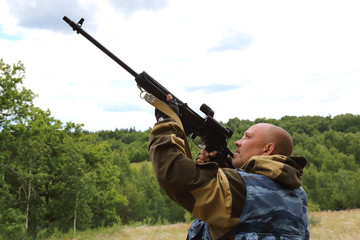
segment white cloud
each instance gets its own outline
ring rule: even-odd
[[[112,1],[102,1],[86,0],[66,2],[54,6],[51,1],[45,1],[40,5],[11,1],[0,0],[0,38],[0,56],[8,63],[23,61],[27,71],[24,84],[40,96],[35,102],[44,109],[50,109],[55,117],[61,120],[86,124],[84,129],[95,130],[135,127],[143,131],[154,124],[153,109],[138,97],[139,93],[133,77],[84,38],[74,32],[62,19],[65,14],[76,23],[81,17],[85,18],[83,28],[138,73],[144,70],[197,112],[202,103],[207,103],[215,112],[215,118],[224,122],[235,116],[241,119],[270,118],[279,118],[285,115],[334,115],[344,113],[360,114],[355,103],[359,102],[360,54],[360,32],[357,24],[360,18],[357,12],[357,1],[246,1],[224,0],[197,1],[183,0],[139,2],[131,6],[117,5]],[[204,91],[188,91],[189,87],[195,88],[204,85]],[[212,49],[221,49],[222,44],[227,44],[227,51],[208,51]],[[217,91],[207,91],[206,86],[215,86]],[[17,12],[11,9],[15,3],[19,5]],[[221,93],[225,86],[234,86]]]

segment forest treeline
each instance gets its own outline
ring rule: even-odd
[[[126,224],[135,222],[164,224],[189,220],[191,216],[171,201],[159,187],[148,157],[148,139],[151,129],[144,131],[133,129],[121,129],[90,132],[83,130],[83,125],[71,122],[63,123],[51,116],[51,111],[37,108],[33,102],[36,94],[22,85],[25,74],[25,68],[21,62],[11,65],[4,63],[1,58],[0,87],[0,239],[40,239],[57,232],[74,232],[87,229],[108,226],[118,223]],[[229,142],[229,148],[235,151],[234,141],[241,138],[245,130],[253,124],[261,122],[273,123],[286,129],[292,134],[295,145],[294,155],[305,156],[308,162],[303,175],[303,185],[309,196],[309,205],[311,210],[336,210],[360,207],[360,115],[344,114],[336,116],[304,116],[300,117],[286,116],[280,119],[270,119],[260,118],[253,121],[234,118],[225,123],[234,133]],[[200,150],[192,143],[192,156],[196,156]]]

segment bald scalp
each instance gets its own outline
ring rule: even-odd
[[[293,152],[293,140],[291,136],[287,131],[280,127],[276,126],[272,124],[264,123],[260,123],[255,125],[261,125],[265,130],[265,144],[272,143],[273,143],[275,147],[273,152],[272,155],[279,154],[287,156],[291,156]]]

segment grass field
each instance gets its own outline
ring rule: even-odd
[[[115,226],[111,228],[107,228],[95,230],[91,230],[79,233],[74,237],[66,236],[55,236],[49,239],[50,240],[112,240],[153,240],[157,239],[162,240],[182,240],[186,239],[187,229],[190,224],[182,223],[177,224],[157,226],[148,226],[144,225],[140,226]],[[310,225],[311,239],[314,240],[320,239],[325,240],[353,240],[360,239],[360,209],[354,209],[356,210],[340,211],[331,211],[310,213],[309,217],[310,219]]]
[[[310,226],[311,239],[328,239],[351,240],[360,239],[360,209],[354,209],[356,210],[340,211],[318,212],[314,213],[310,213],[309,217],[312,223]]]

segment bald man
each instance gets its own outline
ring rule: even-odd
[[[271,124],[263,123],[259,123],[249,128],[244,134],[243,138],[235,142],[235,144],[237,147],[232,163],[235,168],[239,168],[247,161],[253,156],[258,155],[272,155],[279,154],[287,156],[291,156],[293,152],[293,141],[291,135],[285,130],[277,126]],[[202,163],[210,161],[210,157],[216,156],[216,151],[208,153],[204,150],[202,150],[197,160],[198,163]]]
[[[301,157],[292,157],[293,149],[293,140],[289,133],[283,129],[274,125],[262,123],[249,128],[241,139],[235,142],[236,149],[232,163],[236,169],[221,168],[209,159],[216,156],[216,152],[201,151],[196,162],[186,157],[185,145],[186,137],[184,132],[173,119],[165,118],[155,125],[150,136],[149,152],[157,178],[161,187],[165,190],[171,199],[197,217],[189,229],[187,239],[309,239],[309,228],[307,204],[307,196],[301,185],[301,177],[307,161]]]

